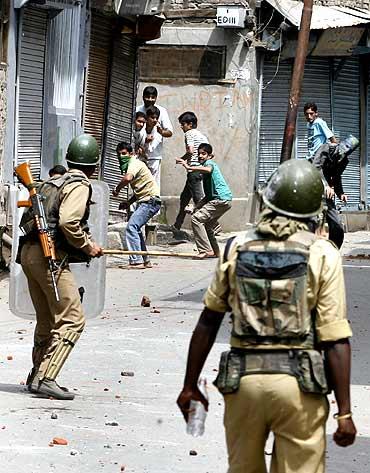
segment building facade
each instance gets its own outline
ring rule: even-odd
[[[184,137],[178,122],[178,116],[184,111],[194,111],[198,118],[198,129],[207,136],[214,149],[215,158],[232,190],[234,198],[232,208],[222,219],[223,230],[243,229],[247,221],[253,220],[255,211],[253,198],[256,160],[258,103],[259,86],[256,74],[256,50],[247,46],[245,36],[255,24],[253,13],[245,1],[231,1],[232,6],[239,10],[243,18],[241,26],[222,27],[216,26],[217,6],[223,2],[179,2],[175,0],[165,14],[167,19],[160,38],[141,48],[139,66],[140,85],[137,102],[141,103],[142,88],[149,84],[155,85],[159,91],[158,104],[167,108],[175,130],[172,138],[165,139],[163,149],[161,193],[165,204],[164,219],[169,224],[173,224],[179,205],[179,196],[187,176],[183,168],[175,164],[175,157],[185,154]]]
[[[42,179],[48,176],[48,170],[56,164],[65,164],[65,155],[68,144],[73,137],[85,131],[96,137],[101,149],[101,163],[96,177],[105,180],[112,189],[120,178],[115,149],[118,141],[131,138],[132,120],[135,103],[137,83],[137,45],[158,35],[162,21],[152,14],[150,6],[155,4],[154,13],[158,13],[162,2],[155,0],[146,2],[146,9],[142,11],[140,1],[136,6],[131,2],[113,2],[109,0],[76,1],[70,0],[38,0],[34,2],[27,0],[11,0],[6,14],[6,36],[2,27],[2,54],[0,69],[0,140],[1,186],[5,209],[1,214],[6,226],[11,227],[11,216],[7,216],[6,196],[9,189],[15,184],[13,170],[16,165],[28,160],[35,179]],[[111,199],[111,213],[118,209],[118,199]],[[5,12],[2,6],[0,18],[5,18]]]

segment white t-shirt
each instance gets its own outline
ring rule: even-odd
[[[173,133],[173,127],[168,114],[167,109],[159,105],[155,104],[154,106],[158,108],[160,112],[160,114],[158,122],[161,128],[166,129],[167,129]],[[136,108],[136,112],[141,112],[146,113],[146,108],[143,103],[143,105],[139,106]]]
[[[145,138],[151,135],[155,138],[150,142],[145,143],[144,150],[145,153],[148,160],[153,159],[157,160],[161,160],[162,158],[163,144],[163,139],[162,135],[158,132],[156,127],[154,127],[152,131],[149,133],[146,132]]]

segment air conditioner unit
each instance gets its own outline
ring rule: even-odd
[[[163,11],[164,7],[164,0],[114,0],[116,13],[121,16],[149,15],[159,14]]]

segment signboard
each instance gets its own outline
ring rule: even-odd
[[[347,27],[345,28],[333,28],[325,30],[320,37],[315,48],[311,54],[314,56],[351,56],[354,48],[356,47],[366,29],[362,27]]]
[[[226,27],[243,28],[246,16],[246,9],[235,6],[224,6],[217,8],[217,14],[216,18],[217,26]]]

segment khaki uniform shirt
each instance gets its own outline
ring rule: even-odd
[[[316,309],[316,321],[315,326],[318,342],[324,342],[335,341],[352,336],[352,332],[346,317],[346,305],[344,279],[340,253],[328,240],[320,238],[314,242],[310,249],[307,277],[308,289],[307,293],[308,305],[310,310]],[[214,311],[223,313],[229,311],[237,314],[239,309],[237,302],[235,274],[238,242],[242,243],[242,239],[237,239],[231,246],[226,263],[221,255],[213,280],[205,295],[204,302],[206,307]],[[230,344],[234,347],[244,348],[248,347],[248,342],[232,336]],[[267,346],[254,344],[252,348],[267,348]],[[285,345],[274,345],[274,348],[285,348]]]
[[[159,197],[160,193],[158,186],[155,181],[150,171],[146,165],[141,161],[135,158],[131,158],[128,165],[127,174],[131,174],[133,176],[133,180],[129,183],[135,195],[138,202],[145,202],[156,196]]]
[[[70,245],[87,253],[91,249],[92,243],[90,236],[82,229],[80,223],[86,211],[86,208],[90,193],[89,185],[83,182],[75,182],[70,184],[65,185],[62,191],[62,199],[59,211],[59,227],[65,236]],[[87,181],[88,179],[82,171],[73,169],[73,174],[81,174]]]

